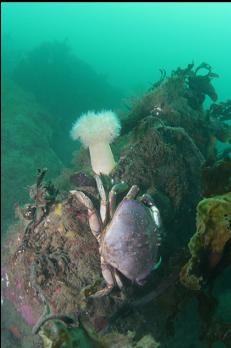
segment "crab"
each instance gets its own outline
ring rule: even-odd
[[[153,269],[157,269],[162,261],[159,257],[159,248],[161,241],[161,223],[160,214],[150,195],[144,194],[138,198],[139,187],[134,184],[116,208],[116,196],[128,190],[128,186],[123,182],[113,185],[107,197],[100,175],[95,175],[97,187],[100,197],[100,212],[97,212],[91,200],[86,194],[81,191],[75,190],[69,192],[87,209],[88,213],[89,224],[91,231],[99,243],[99,249],[102,274],[107,286],[90,297],[101,297],[109,294],[116,285],[122,290],[123,286],[121,278],[121,274],[134,283],[143,285]]]

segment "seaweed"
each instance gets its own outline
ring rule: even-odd
[[[17,207],[18,213],[28,220],[31,220],[26,227],[22,242],[15,254],[15,258],[19,254],[23,252],[26,248],[30,246],[31,234],[32,236],[35,229],[45,218],[49,214],[50,208],[56,201],[56,198],[58,194],[58,190],[56,190],[54,186],[51,182],[43,183],[44,178],[47,171],[46,167],[43,169],[37,169],[37,177],[36,184],[30,187],[29,191],[31,199],[32,199],[36,202],[34,204],[30,204],[23,208]]]
[[[211,105],[208,111],[207,112],[208,117],[217,119],[221,121],[226,121],[231,120],[231,100],[229,100],[225,102],[215,103],[211,104]]]
[[[200,290],[206,283],[213,272],[221,261],[225,253],[225,248],[231,238],[231,194],[230,192],[223,195],[204,199],[200,201],[197,207],[197,216],[196,218],[197,228],[196,232],[190,240],[188,245],[191,253],[191,257],[187,263],[185,264],[180,273],[180,279],[182,284],[186,287],[192,290]]]
[[[231,191],[231,158],[227,157],[219,160],[214,163],[210,164],[208,163],[204,164],[203,168],[202,169],[202,192],[204,197],[211,197],[215,195],[221,195],[227,193]]]

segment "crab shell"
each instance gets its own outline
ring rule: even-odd
[[[157,259],[158,249],[158,229],[150,210],[150,209],[143,204],[135,200],[128,199],[121,202],[117,208],[111,221],[103,233],[101,241],[101,254],[106,262],[129,279],[141,284],[154,268]]]

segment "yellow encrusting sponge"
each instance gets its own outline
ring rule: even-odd
[[[73,140],[79,140],[86,148],[89,147],[90,154],[92,167],[93,171],[97,174],[101,174],[100,173],[108,175],[115,166],[115,161],[109,144],[119,135],[121,127],[120,122],[118,118],[115,113],[109,110],[104,110],[97,113],[93,111],[89,111],[86,113],[81,115],[74,124],[71,130],[71,136]]]

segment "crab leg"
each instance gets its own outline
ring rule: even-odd
[[[89,197],[86,196],[83,192],[75,190],[70,191],[70,193],[76,197],[80,203],[84,205],[87,209],[88,210],[88,214],[89,224],[91,231],[95,237],[98,241],[99,243],[101,229],[102,225],[100,218],[99,218],[95,209],[92,202]]]
[[[146,206],[148,206],[150,210],[156,225],[159,228],[161,228],[162,225],[161,220],[160,213],[158,209],[155,205],[150,195],[148,194],[143,194],[139,201],[143,202]]]
[[[89,297],[96,298],[102,297],[107,295],[111,292],[115,285],[115,283],[113,275],[113,269],[107,264],[102,256],[101,257],[101,266],[102,274],[107,284],[107,286],[101,290],[98,291],[94,294]]]
[[[151,208],[149,208],[154,220],[157,227],[157,232],[156,230],[157,236],[157,246],[159,247],[161,244],[162,237],[161,236],[162,224],[161,220],[160,213],[157,207],[154,204],[149,207]],[[161,262],[161,258],[159,261]]]
[[[115,271],[114,269],[114,276],[117,284],[120,290],[122,290],[123,286],[123,283],[119,274],[116,269]]]
[[[157,227],[157,232],[156,230],[157,236],[157,246],[159,247],[161,244],[161,230],[162,224],[159,210],[158,209],[155,205],[150,195],[148,194],[143,194],[139,201],[143,202],[149,208],[154,220]],[[153,265],[153,270],[157,270],[161,264],[162,260],[161,256],[160,256],[158,261]]]
[[[104,225],[106,221],[108,212],[108,204],[106,196],[105,189],[104,189],[102,181],[99,175],[96,175],[94,176],[96,181],[97,187],[100,197],[101,200],[100,205],[100,213],[102,224]]]
[[[114,214],[116,207],[116,196],[121,193],[125,192],[128,188],[128,185],[126,183],[122,182],[121,183],[115,184],[112,188],[109,193],[109,207],[110,217],[112,218]]]
[[[124,199],[134,199],[137,195],[139,191],[139,187],[137,185],[133,185],[130,189],[126,196],[125,195]]]

